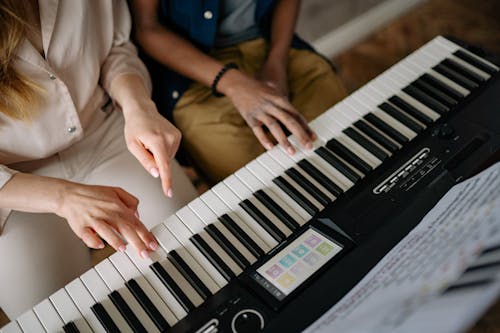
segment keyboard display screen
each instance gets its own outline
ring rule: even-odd
[[[258,269],[252,276],[257,282],[271,293],[277,299],[282,300],[337,254],[342,250],[342,246],[334,242],[319,232],[310,228]]]

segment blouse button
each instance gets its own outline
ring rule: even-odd
[[[175,89],[172,93],[172,98],[174,99],[178,99],[179,97],[179,92],[176,90]]]
[[[205,11],[203,15],[205,19],[209,20],[213,18],[213,14],[212,11],[208,10],[206,11]]]
[[[54,74],[50,74],[49,76],[50,80],[56,80],[56,76]]]
[[[67,128],[68,133],[74,133],[76,131],[76,127],[74,126],[70,127]]]

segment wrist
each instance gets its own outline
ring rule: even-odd
[[[217,86],[217,90],[221,93],[225,95],[230,98],[239,90],[241,86],[244,82],[248,80],[248,77],[237,69],[229,69],[225,74],[219,81]]]
[[[285,67],[287,66],[288,60],[289,51],[289,47],[274,47],[276,48],[271,48],[268,54],[266,61],[266,63],[270,63],[276,66],[281,65],[279,66]]]
[[[155,103],[150,99],[148,98],[144,98],[146,99],[132,99],[125,103],[121,106],[124,117],[125,118],[127,118],[132,115],[137,114],[146,113],[156,109]]]

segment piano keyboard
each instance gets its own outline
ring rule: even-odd
[[[124,253],[116,253],[64,287],[0,330],[1,333],[35,332],[258,332],[266,328],[307,284],[287,293],[285,287],[265,281],[257,268],[271,257],[283,252],[290,243],[298,246],[288,260],[269,274],[274,274],[313,249],[312,240],[321,241],[323,227],[318,227],[309,239],[297,245],[324,212],[331,211],[335,201],[349,201],[349,192],[375,178],[385,180],[370,183],[379,187],[368,194],[373,197],[387,195],[402,189],[415,169],[422,163],[427,165],[431,149],[415,149],[410,160],[387,177],[386,166],[406,149],[410,150],[422,136],[449,139],[455,136],[454,128],[443,121],[498,76],[499,67],[442,37],[437,37],[324,113],[309,124],[319,137],[313,150],[303,150],[292,136],[289,140],[298,147],[297,153],[291,157],[278,146],[265,153],[159,224],[152,230],[162,247],[146,261],[129,249]],[[369,233],[329,221],[330,229],[324,232],[324,239],[332,239],[316,251],[339,248],[332,261],[342,263],[342,257],[369,237]],[[298,330],[307,323],[301,322],[294,330]]]

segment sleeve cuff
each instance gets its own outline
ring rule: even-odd
[[[18,171],[11,169],[3,165],[0,165],[0,189],[11,179],[14,174],[18,173]]]

